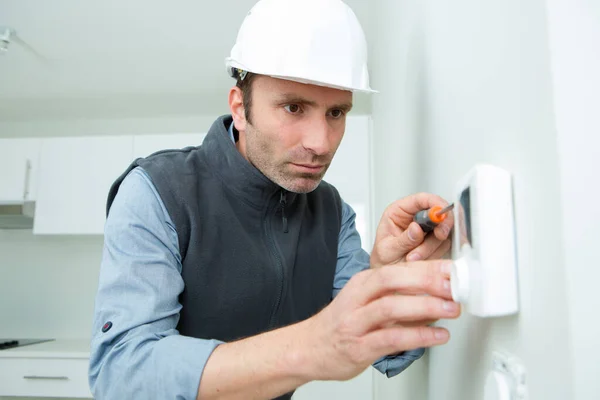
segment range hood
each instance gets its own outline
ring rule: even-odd
[[[33,229],[33,224],[35,209],[35,202],[23,202],[16,204],[6,204],[0,203],[0,229]]]
[[[35,210],[35,202],[29,198],[29,190],[31,171],[31,163],[28,159],[23,163],[21,168],[17,168],[11,173],[6,175],[2,181],[2,185],[10,188],[0,200],[0,229],[32,229]]]

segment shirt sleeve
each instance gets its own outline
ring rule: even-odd
[[[148,176],[141,168],[136,168],[125,178],[113,203],[105,225],[104,246],[94,313],[89,372],[90,387],[95,398],[102,399],[131,398],[156,399],[196,399],[203,370],[212,351],[223,342],[180,336],[176,328],[181,307],[178,298],[184,287],[181,271],[181,262],[176,231],[163,203]]]
[[[356,229],[355,222],[356,215],[353,209],[346,203],[342,201],[342,223],[339,236],[338,253],[338,257],[332,297],[334,297],[339,293],[351,277],[355,274],[370,267],[370,255],[362,248],[360,235]],[[380,358],[373,365],[376,369],[390,378],[400,373],[410,366],[414,361],[420,358],[424,355],[425,349],[421,348],[414,350],[406,351],[401,353]]]

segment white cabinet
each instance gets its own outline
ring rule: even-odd
[[[102,137],[77,137],[44,139],[42,143],[37,205],[34,223],[34,234],[103,234],[106,202],[110,186],[131,162],[133,151],[133,136],[104,136]]]
[[[353,379],[346,381],[312,381],[298,388],[293,396],[293,400],[309,400],[332,399],[357,400],[373,400],[373,367],[368,367],[365,371]]]
[[[146,157],[157,151],[169,149],[179,149],[190,146],[199,146],[203,141],[206,134],[196,133],[184,133],[182,134],[166,134],[138,135],[134,136],[134,143],[133,148],[134,158],[142,157]]]
[[[38,165],[41,143],[41,139],[14,139],[0,139],[0,202],[5,203],[19,202],[25,200],[32,201],[36,199],[37,181],[39,169]],[[23,197],[27,192],[27,198]],[[28,172],[28,163],[30,167]]]
[[[89,347],[89,341],[85,340],[59,340],[51,342],[0,351],[0,396],[56,397],[69,398],[92,398],[88,383]]]
[[[106,202],[110,186],[135,158],[147,156],[159,150],[180,148],[200,145],[206,134],[192,133],[190,134],[171,134],[128,136],[78,137],[49,138],[42,141],[39,164],[41,168],[39,176],[39,188],[34,225],[34,234],[66,234],[70,235],[93,234],[103,234]]]

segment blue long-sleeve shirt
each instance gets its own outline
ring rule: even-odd
[[[176,329],[181,308],[178,298],[184,287],[181,271],[182,267],[175,227],[156,189],[143,169],[138,167],[129,174],[121,185],[105,225],[105,239],[93,325],[89,374],[89,381],[92,392],[97,399],[129,398],[160,399],[195,399],[204,367],[213,351],[221,342],[217,340],[192,338],[180,335]],[[369,255],[361,247],[360,237],[355,227],[355,214],[349,205],[343,202],[341,230],[339,234],[338,259],[332,292],[333,298],[354,274],[369,267]],[[379,359],[373,366],[390,377],[401,372],[424,353],[423,348]]]

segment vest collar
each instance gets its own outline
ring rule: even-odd
[[[210,128],[201,147],[204,151],[207,162],[212,171],[222,180],[224,185],[246,201],[258,207],[262,207],[272,198],[274,194],[284,189],[273,182],[243,157],[231,139],[228,128],[233,122],[231,115],[225,115],[218,118]],[[286,195],[288,202],[292,201],[296,194],[288,191]]]

